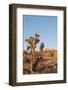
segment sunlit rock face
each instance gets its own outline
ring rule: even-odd
[[[53,49],[45,48],[47,49],[43,49],[43,51],[41,53],[41,58],[38,63],[36,68],[38,72],[39,70],[39,73],[56,73],[57,71],[57,50]]]
[[[43,59],[50,58],[56,59],[57,57],[57,50],[50,48],[46,48],[42,50],[44,51],[41,52],[41,55]]]

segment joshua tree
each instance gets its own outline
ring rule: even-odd
[[[35,39],[34,44],[37,44],[40,40],[39,39],[40,35],[36,33],[35,35]]]
[[[40,51],[43,51],[44,45],[43,41],[40,46]]]
[[[31,49],[32,53],[32,59],[31,63],[32,67],[33,68],[33,65],[35,61],[35,49],[37,44],[40,40],[39,39],[40,35],[36,33],[34,37],[30,36],[32,37],[28,37],[30,38],[25,40],[28,44],[27,50]],[[33,69],[31,71],[32,71],[33,74]]]

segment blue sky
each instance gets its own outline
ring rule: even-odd
[[[39,46],[41,42],[44,42],[45,48],[53,48],[57,49],[57,16],[38,16],[24,15],[23,19],[24,17],[24,50],[26,48],[27,44],[25,41],[25,39],[29,37],[34,35],[36,33],[40,34],[40,41],[38,45]]]

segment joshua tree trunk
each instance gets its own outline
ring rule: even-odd
[[[35,62],[35,49],[33,49],[32,52],[32,59],[31,63],[32,71],[31,69],[32,73],[34,73],[33,69],[33,65]]]
[[[35,62],[35,49],[33,49],[32,54],[32,64],[36,63]]]

